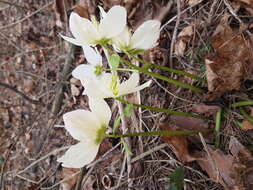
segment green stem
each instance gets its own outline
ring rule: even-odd
[[[192,131],[158,131],[142,132],[131,133],[121,134],[116,134],[106,135],[106,137],[113,138],[122,138],[127,137],[142,136],[146,136],[163,135],[188,135],[202,133],[207,133],[212,131],[208,130],[194,130]]]
[[[240,108],[240,112],[245,119],[251,123],[253,123],[253,118],[242,108]]]
[[[129,57],[130,57],[137,61],[150,67],[154,67],[164,71],[170,72],[181,75],[188,77],[201,82],[206,83],[206,80],[196,75],[190,73],[175,69],[167,67],[162,66],[160,65],[145,61],[139,58],[132,55],[129,55]]]
[[[199,115],[191,113],[181,112],[168,109],[166,109],[155,107],[150,106],[146,105],[138,104],[132,104],[135,108],[136,107],[142,108],[154,111],[166,113],[172,115],[177,115],[181,116],[197,118],[206,119],[204,116]],[[114,98],[117,100],[125,104],[131,104],[127,101],[123,99],[118,97],[119,98]]]
[[[219,109],[216,114],[215,125],[215,147],[218,148],[219,148],[220,142],[220,133],[221,123],[222,109]]]
[[[117,68],[116,71],[124,71],[135,72],[137,71],[133,69],[121,68]],[[113,71],[113,69],[109,69],[103,68],[103,71]]]
[[[139,67],[121,58],[121,61],[126,64],[133,68],[133,69],[137,70],[142,73],[153,77],[159,79],[173,84],[184,88],[189,89],[196,92],[204,93],[205,91],[202,89],[195,86],[184,83],[173,79],[171,79],[162,75],[156,73],[150,72],[148,71],[144,68]]]
[[[241,101],[239,102],[234,103],[230,106],[235,107],[248,106],[253,105],[253,101]]]

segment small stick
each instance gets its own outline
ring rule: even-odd
[[[26,100],[33,104],[39,105],[43,105],[44,104],[40,101],[32,99],[27,96],[26,95],[15,88],[7,84],[0,82],[0,86],[4,87],[10,90],[11,90],[19,95]]]
[[[181,5],[180,0],[176,0],[177,2],[177,18],[173,33],[173,34],[170,47],[170,64],[169,62],[170,68],[173,68],[173,59],[174,45],[176,40],[178,28],[180,23],[181,9]]]

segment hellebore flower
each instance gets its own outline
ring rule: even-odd
[[[155,47],[160,34],[160,27],[161,23],[159,21],[155,20],[149,20],[147,21],[146,21],[136,29],[136,30],[132,35],[131,33],[127,27],[117,36],[113,38],[114,46],[117,51],[128,51],[126,52],[133,50],[145,50]]]
[[[109,98],[113,97],[113,98],[128,94],[139,91],[151,85],[151,81],[149,81],[141,85],[138,85],[139,81],[139,73],[135,72],[130,76],[130,78],[129,79],[120,83],[119,79],[117,76],[110,73],[105,73],[98,79],[94,80],[90,80],[86,78],[79,75],[78,76],[74,74],[73,76],[78,79],[82,81],[83,81],[85,89],[83,93],[83,94],[89,96],[87,97],[104,98]],[[79,73],[82,73],[86,71],[81,71],[82,68],[80,68]]]
[[[101,142],[105,136],[106,127],[108,126],[111,116],[111,111],[109,107],[106,102],[102,99],[97,99],[89,98],[89,104],[91,111],[83,110],[77,110],[64,114],[63,117],[65,128],[70,134],[72,137],[80,142],[70,147],[65,153],[62,157],[56,161],[61,162],[63,167],[74,168],[80,168],[88,164],[94,160],[96,156]]]
[[[88,63],[89,64],[82,64],[78,66],[73,70],[72,75],[76,78],[83,78],[92,80],[96,80],[96,79],[101,77],[105,72],[103,71],[102,62],[102,57],[98,51],[88,46],[83,46],[83,49],[85,57]],[[81,81],[84,86],[84,81],[86,80],[81,80]]]
[[[91,21],[85,18],[80,17],[77,13],[72,12],[70,16],[69,23],[70,28],[71,32],[74,37],[75,38],[65,37],[67,36],[62,36],[64,39],[76,45],[81,46],[86,46],[95,45],[98,43],[102,43],[107,42],[114,37],[120,34],[124,29],[126,25],[126,17],[127,13],[125,8],[121,6],[114,6],[106,13],[100,9],[101,11],[101,19],[99,24],[96,20],[94,16],[91,20]]]

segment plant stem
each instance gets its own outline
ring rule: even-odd
[[[198,118],[205,119],[205,117],[203,116],[191,113],[181,112],[168,109],[166,109],[155,107],[150,106],[146,105],[138,104],[132,104],[134,107],[138,107],[146,109],[155,111],[160,112],[166,113],[172,115],[178,115],[188,117]],[[127,101],[123,99],[118,97],[119,98],[114,98],[117,100],[125,104],[131,104]]]
[[[220,133],[221,123],[222,109],[219,109],[216,114],[215,125],[215,147],[218,148],[219,148],[220,142]]]
[[[234,103],[230,106],[235,107],[248,106],[253,105],[253,101],[241,101],[239,102]]]
[[[142,132],[131,133],[121,134],[116,134],[106,135],[106,137],[111,138],[122,138],[126,137],[143,136],[147,136],[164,135],[188,135],[201,133],[205,133],[212,132],[209,130],[194,130],[192,131],[158,131]]]
[[[195,86],[184,83],[173,79],[171,79],[162,75],[156,73],[150,72],[148,71],[144,68],[139,67],[121,58],[121,61],[126,64],[133,68],[134,69],[139,71],[140,72],[144,74],[149,75],[155,78],[162,80],[184,88],[189,89],[196,92],[204,93],[205,91],[202,89]]]
[[[240,112],[245,119],[251,123],[253,123],[253,118],[242,108],[240,108]]]
[[[188,77],[201,82],[206,83],[206,80],[196,75],[183,71],[167,67],[162,66],[160,65],[145,61],[139,58],[132,55],[128,55],[132,58],[147,66],[152,67],[154,67],[164,71],[170,72],[181,75]]]
[[[138,70],[124,68],[117,68],[116,71],[124,71],[135,72]],[[112,71],[114,70],[110,69],[103,68],[103,71]]]

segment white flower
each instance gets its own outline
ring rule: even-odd
[[[155,20],[148,20],[138,27],[136,31],[132,35],[128,28],[126,26],[125,29],[119,35],[114,38],[113,37],[114,46],[115,46],[117,50],[121,51],[140,50],[145,50],[155,47],[160,34],[160,27],[161,23],[159,21]]]
[[[104,73],[102,69],[102,57],[98,51],[88,46],[83,46],[83,48],[84,54],[88,63],[86,64],[82,64],[78,66],[73,70],[72,75],[76,78],[84,78],[94,80],[100,77]],[[81,80],[84,86],[84,80]]]
[[[88,164],[94,160],[97,154],[100,144],[104,137],[106,128],[108,126],[111,116],[111,111],[109,107],[106,102],[102,99],[95,99],[89,98],[89,104],[91,111],[83,110],[77,110],[64,114],[63,118],[66,130],[70,133],[71,136],[80,142],[75,145],[71,146],[62,157],[56,161],[61,162],[63,167],[74,168],[80,168]]]
[[[62,36],[64,39],[76,45],[81,46],[85,46],[96,45],[98,42],[105,41],[109,40],[114,37],[121,33],[124,29],[126,25],[126,10],[124,7],[120,6],[113,6],[107,13],[103,12],[101,12],[101,20],[99,24],[94,17],[93,17],[92,21],[89,20],[85,18],[80,17],[77,13],[72,12],[70,16],[69,22],[71,33],[73,34],[74,38],[66,37],[67,36]]]
[[[87,80],[83,78],[78,78],[79,80],[84,81],[85,85],[84,84],[85,89],[83,94],[89,96],[87,97],[104,98],[109,98],[113,97],[113,98],[139,91],[151,85],[151,80],[141,85],[138,85],[139,81],[139,73],[135,72],[130,76],[130,78],[129,79],[121,83],[120,82],[117,76],[110,73],[106,73],[102,75],[100,79],[94,80]]]

